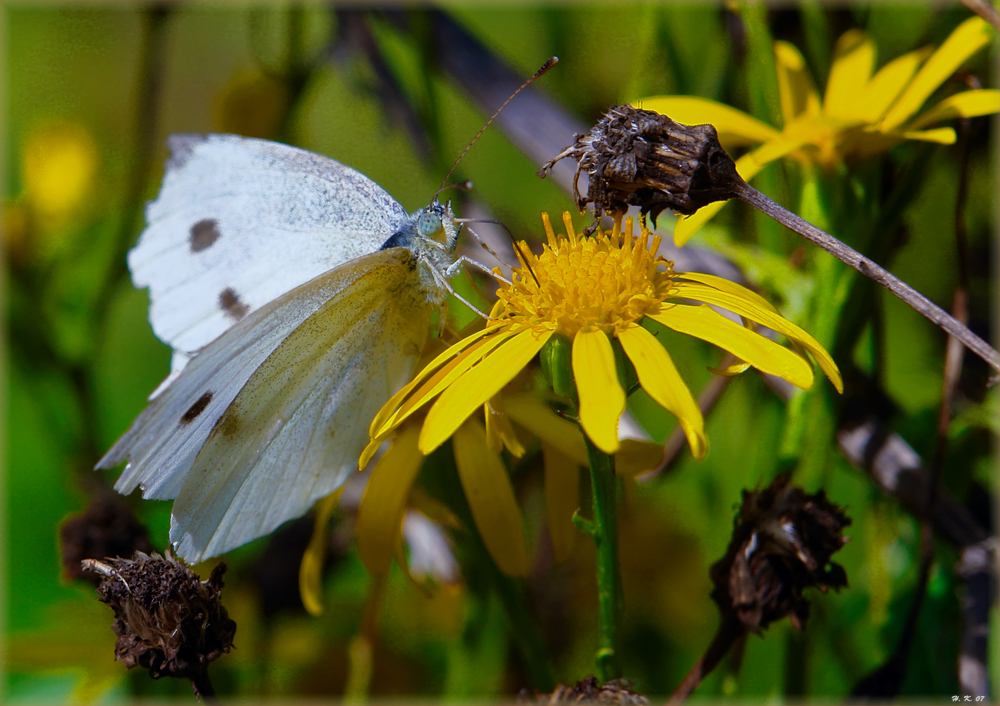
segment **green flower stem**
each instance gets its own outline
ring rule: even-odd
[[[593,503],[593,525],[591,535],[596,547],[599,621],[599,646],[596,657],[598,678],[603,682],[622,677],[621,638],[621,629],[623,606],[618,550],[617,501],[618,480],[615,475],[614,457],[601,452],[585,434],[591,475]]]
[[[589,537],[593,538],[595,535],[595,525],[592,521],[581,515],[580,515],[578,511],[573,514],[572,519],[574,526]]]
[[[617,501],[618,489],[614,458],[598,449],[584,432],[590,468],[593,503],[593,519],[588,519],[574,513],[573,523],[594,541],[596,550],[599,620],[599,646],[596,655],[597,676],[603,682],[622,677],[621,632],[623,605],[618,549]],[[559,335],[552,337],[543,349],[541,357],[544,372],[551,383],[555,394],[567,402],[568,413],[575,417],[578,400],[571,362],[572,341]],[[628,371],[619,370],[619,376],[627,379]]]

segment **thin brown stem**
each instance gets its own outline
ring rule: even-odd
[[[705,653],[698,660],[667,701],[666,704],[681,704],[694,692],[708,674],[717,666],[733,644],[746,633],[745,629],[737,618],[724,618]]]
[[[962,0],[962,2],[968,9],[980,16],[988,22],[1000,33],[1000,11],[988,0]]]
[[[874,262],[770,199],[759,191],[741,180],[733,188],[737,197],[796,232],[887,289],[903,301],[958,340],[1000,373],[1000,353],[956,319],[924,296]]]
[[[208,673],[206,666],[200,673],[192,677],[192,689],[197,698],[206,704],[216,705],[220,703]]]

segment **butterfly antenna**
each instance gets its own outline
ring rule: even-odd
[[[462,191],[471,191],[474,187],[472,180],[465,180],[463,181],[441,186],[437,193],[439,194],[443,191],[450,189],[454,189]]]
[[[445,189],[449,178],[467,153],[480,137],[512,99],[530,84],[545,73],[556,64],[558,63],[558,57],[551,57],[530,77],[516,90],[509,97],[496,111],[483,126],[459,156],[454,163],[442,182],[442,185],[435,194],[435,199],[441,191]]]

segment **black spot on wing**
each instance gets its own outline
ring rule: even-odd
[[[231,438],[240,434],[243,428],[243,421],[231,406],[217,423],[213,432],[217,431],[227,438]]]
[[[182,416],[180,421],[181,425],[186,425],[190,423],[200,415],[206,408],[210,402],[213,396],[213,392],[209,391],[203,394]]]
[[[250,308],[246,303],[242,302],[238,294],[231,288],[227,288],[219,294],[219,307],[228,315],[236,321],[238,321],[245,317],[249,312]]]
[[[219,238],[221,234],[218,227],[218,222],[214,219],[202,219],[193,225],[190,230],[189,243],[192,252],[199,252],[209,247]]]

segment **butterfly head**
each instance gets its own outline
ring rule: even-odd
[[[442,204],[436,200],[429,205],[413,213],[405,222],[398,231],[385,241],[381,248],[406,247],[435,261],[443,257],[450,259],[457,245],[459,227],[449,204]]]
[[[423,239],[433,241],[443,246],[449,254],[453,252],[457,244],[458,232],[454,219],[454,215],[449,204],[442,204],[436,200],[428,206],[415,213],[415,227],[417,234]]]

